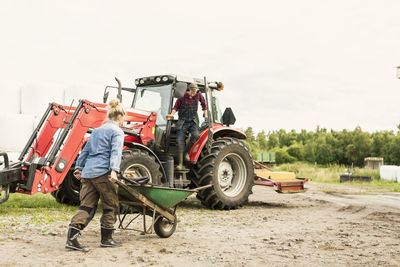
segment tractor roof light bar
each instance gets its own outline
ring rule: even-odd
[[[159,75],[155,76],[151,76],[147,77],[139,78],[135,80],[135,85],[138,86],[154,85],[159,84],[166,84],[174,82],[176,80],[176,76],[174,75]]]
[[[197,78],[193,77],[188,77],[180,75],[168,74],[166,75],[161,75],[153,76],[138,78],[135,81],[136,86],[145,86],[162,84],[166,84],[174,82],[179,82],[194,83],[198,85],[200,87],[205,87],[205,83],[204,79]],[[222,90],[224,86],[221,82],[207,82],[207,86],[211,89]]]

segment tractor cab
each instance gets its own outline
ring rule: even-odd
[[[175,128],[178,118],[178,114],[175,114],[174,118],[167,120],[166,115],[170,114],[177,99],[183,97],[190,83],[196,83],[200,91],[207,103],[208,115],[208,123],[205,123],[201,106],[198,107],[197,121],[200,129],[200,133],[204,131],[209,127],[215,125],[231,125],[236,121],[230,108],[227,108],[223,114],[221,111],[217,95],[224,87],[221,82],[208,82],[203,79],[187,77],[179,75],[170,75],[160,75],[137,78],[135,81],[136,88],[122,87],[120,82],[118,87],[114,86],[107,86],[104,92],[103,103],[107,103],[108,99],[117,97],[125,107],[133,108],[137,111],[153,112],[157,114],[156,125],[154,135],[154,152],[159,156],[166,154],[176,156],[176,132]]]
[[[132,107],[139,109],[143,109],[147,110],[152,109],[151,111],[159,111],[159,115],[163,116],[163,119],[160,119],[160,125],[166,125],[165,115],[169,114],[172,110],[174,104],[177,99],[182,97],[187,90],[189,83],[195,83],[198,85],[200,93],[202,93],[208,104],[210,113],[214,115],[209,117],[215,117],[214,123],[220,122],[220,118],[222,115],[218,106],[218,102],[213,92],[216,87],[216,83],[208,83],[208,88],[211,89],[206,92],[203,80],[196,78],[191,78],[175,75],[165,75],[163,76],[154,76],[139,78],[135,80],[138,92],[135,96],[134,102]],[[198,116],[199,121],[200,125],[204,120],[203,116]],[[199,110],[198,115],[202,115],[200,107]],[[223,84],[219,83],[222,90]]]
[[[132,107],[136,109],[150,111],[157,113],[156,131],[155,136],[156,151],[159,153],[166,152],[170,155],[176,155],[176,134],[175,125],[178,119],[177,113],[172,120],[167,120],[166,115],[170,114],[177,99],[183,97],[190,83],[195,83],[199,86],[199,91],[203,96],[207,103],[209,121],[211,125],[215,123],[222,124],[222,115],[216,94],[216,91],[222,90],[223,86],[222,83],[211,83],[207,82],[208,86],[205,86],[204,80],[196,78],[192,78],[176,75],[162,75],[158,76],[152,76],[135,79],[136,91],[133,101]],[[203,112],[199,104],[197,118],[200,128],[200,132],[204,131],[209,125],[205,123],[203,116]]]

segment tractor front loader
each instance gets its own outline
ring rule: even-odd
[[[0,155],[4,157],[4,167],[0,172],[0,185],[2,189],[2,198],[0,202],[5,202],[8,198],[10,192],[12,193],[16,192],[33,195],[39,192],[46,193],[53,193],[57,200],[64,203],[73,204],[79,204],[79,181],[72,177],[72,167],[82,147],[87,140],[86,135],[92,129],[101,126],[106,120],[107,109],[105,104],[93,103],[86,100],[80,100],[76,107],[67,107],[54,103],[50,103],[46,111],[19,157],[17,163],[9,164],[7,153],[3,152]],[[134,121],[143,123],[144,127],[140,134],[147,137],[142,139],[144,144],[150,139],[155,125],[156,114],[151,112],[139,114],[127,111],[126,122]],[[139,135],[132,130],[126,131],[128,135],[135,136]]]

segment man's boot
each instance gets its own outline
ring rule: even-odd
[[[175,168],[178,170],[187,170],[183,165],[183,156],[184,152],[178,152],[178,166]]]
[[[122,243],[117,241],[113,240],[112,235],[115,229],[113,228],[109,228],[101,226],[101,247],[118,247],[122,246]]]
[[[190,162],[189,152],[192,147],[193,146],[195,142],[189,141],[187,145],[185,146],[184,157],[184,161],[186,162]]]
[[[69,249],[76,250],[84,252],[90,251],[85,247],[83,246],[78,242],[78,238],[81,234],[80,231],[81,230],[75,227],[71,226],[70,226],[68,231],[67,238],[66,246],[65,247]]]

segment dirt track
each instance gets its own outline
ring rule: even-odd
[[[190,198],[178,211],[179,226],[173,236],[167,239],[160,239],[155,234],[143,236],[133,231],[117,231],[115,236],[125,244],[122,248],[105,249],[99,247],[98,214],[85,231],[80,240],[91,249],[87,254],[66,250],[64,246],[68,221],[60,221],[48,226],[39,227],[29,225],[29,215],[17,219],[27,222],[25,225],[12,226],[16,218],[4,217],[0,218],[2,224],[10,224],[8,231],[0,235],[0,245],[1,265],[10,266],[18,265],[45,266],[78,265],[83,266],[123,266],[134,264],[141,266],[155,265],[160,266],[333,266],[400,266],[400,194],[390,193],[366,194],[366,189],[357,189],[347,186],[309,183],[307,192],[300,194],[277,194],[271,188],[255,187],[248,205],[236,210],[228,211],[212,211],[202,209],[199,202],[194,198]]]

